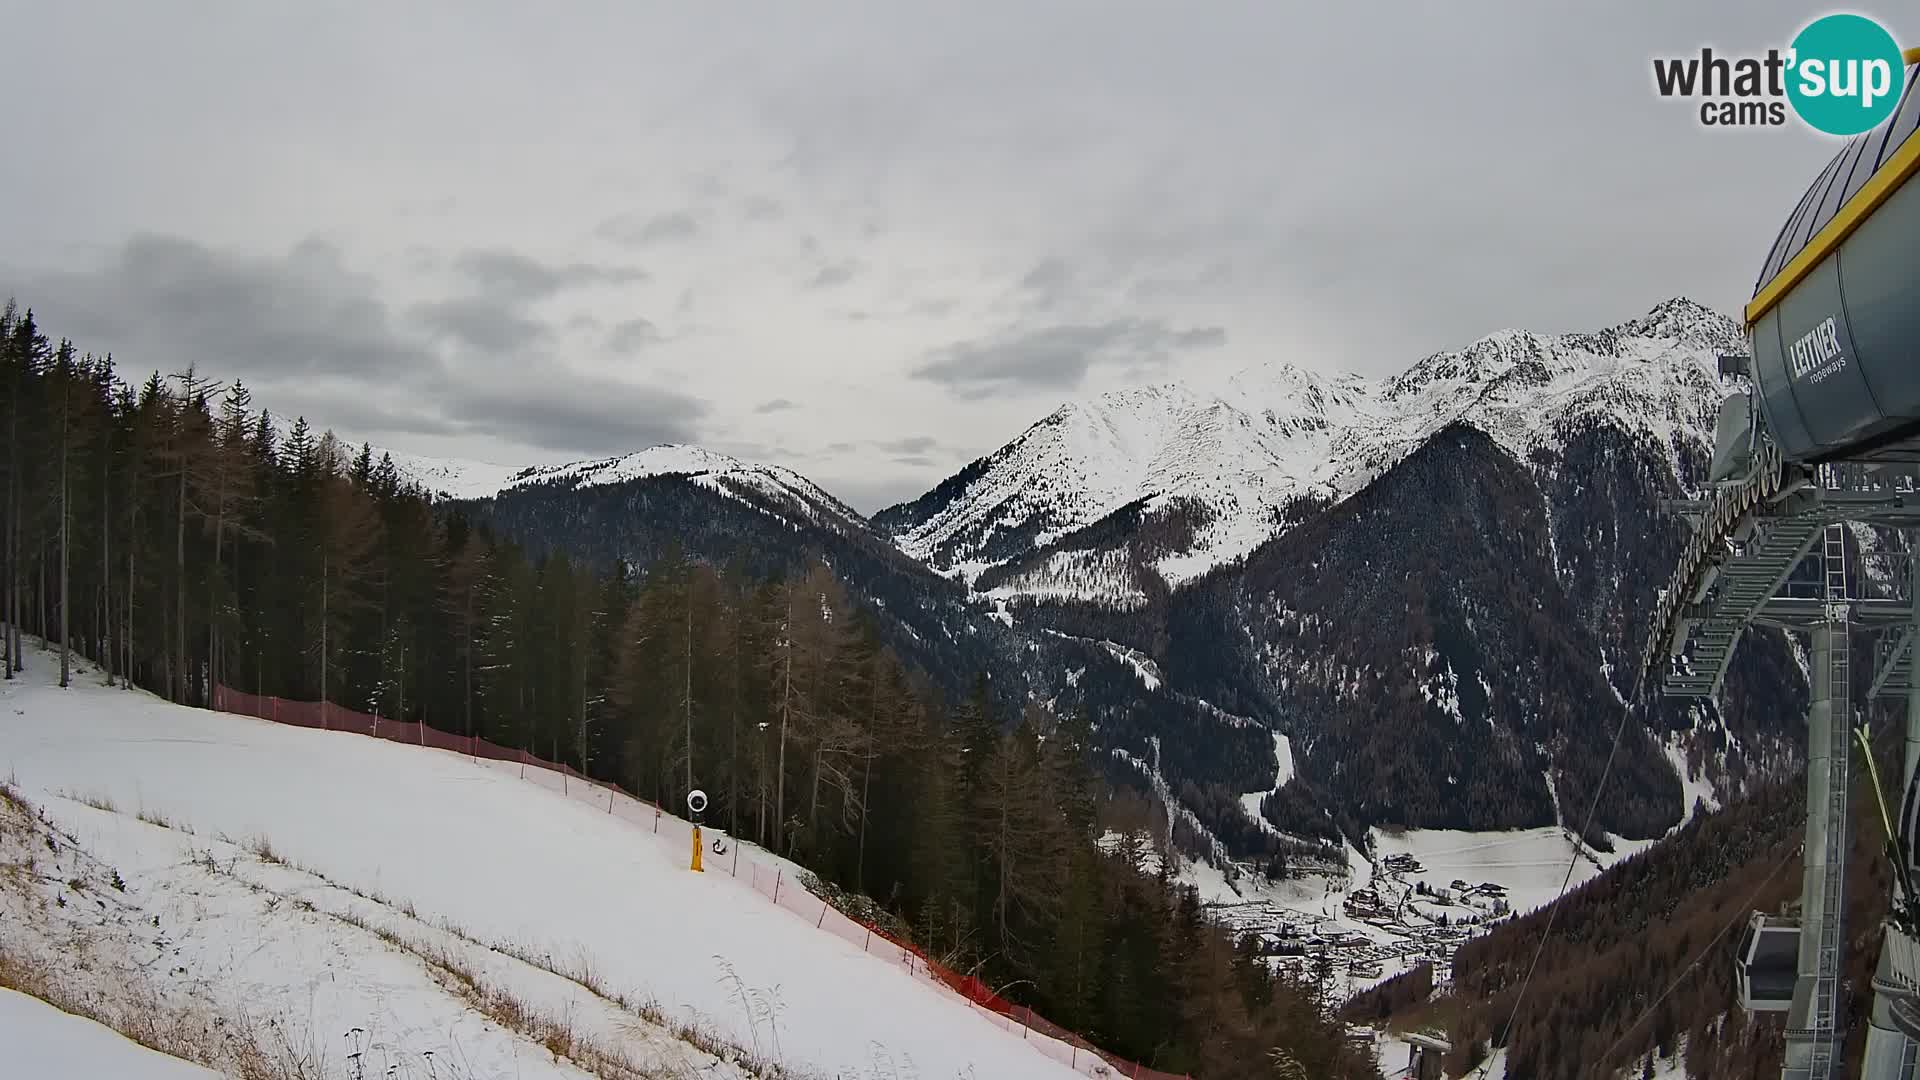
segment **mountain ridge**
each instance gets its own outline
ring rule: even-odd
[[[1152,590],[1138,572],[1148,569],[1168,587],[1180,587],[1215,566],[1241,559],[1284,528],[1290,505],[1300,500],[1330,504],[1350,496],[1453,421],[1465,421],[1486,431],[1518,458],[1563,443],[1583,420],[1598,418],[1670,444],[1678,437],[1708,432],[1722,391],[1713,356],[1739,341],[1737,323],[1685,297],[1675,297],[1641,315],[1600,331],[1547,335],[1517,330],[1495,331],[1460,349],[1432,353],[1396,374],[1375,380],[1313,372],[1284,361],[1244,369],[1215,394],[1176,383],[1130,388],[1064,404],[999,449],[974,461],[920,498],[881,510],[870,519],[913,557],[999,597],[1060,595],[1064,578],[1079,581],[1083,599],[1127,603]],[[1124,511],[1141,519],[1135,533],[1166,525],[1129,573],[1112,564],[1103,581],[1088,572],[1089,563],[1115,563],[1111,549],[1062,548],[1059,541]]]

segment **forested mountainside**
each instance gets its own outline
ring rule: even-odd
[[[1614,524],[1588,527],[1593,538],[1565,544],[1569,516],[1556,514],[1535,473],[1515,461],[1478,430],[1459,424],[1441,433],[1363,492],[1291,530],[1237,568],[1177,594],[1168,607],[1169,680],[1291,731],[1303,783],[1352,814],[1360,825],[1403,822],[1467,829],[1514,828],[1579,818],[1591,800],[1626,702],[1609,677],[1609,660],[1641,640],[1631,612],[1649,601],[1656,581],[1617,551],[1638,539],[1639,567],[1664,565],[1658,553],[1678,538],[1627,507]],[[1688,718],[1670,709],[1638,713],[1626,728],[1595,822],[1596,833],[1656,837],[1682,816],[1681,787],[1666,746]],[[1751,748],[1779,744],[1803,691],[1782,637],[1756,633],[1732,677],[1731,698],[1742,701],[1757,682],[1769,707],[1735,714],[1733,738]],[[1720,764],[1726,735],[1707,728],[1700,748]],[[1608,470],[1632,470],[1632,457],[1624,449],[1601,458]],[[1561,549],[1588,563],[1577,570],[1557,564]],[[1623,544],[1606,543],[1624,529],[1642,530]],[[1651,487],[1643,470],[1627,490]]]
[[[674,551],[757,579],[788,574],[822,559],[861,598],[888,643],[954,699],[970,691],[977,675],[992,673],[1019,649],[1007,639],[1007,627],[968,609],[964,588],[933,573],[872,533],[856,515],[830,513],[794,498],[784,489],[724,483],[706,471],[678,471],[583,481],[572,475],[521,482],[489,498],[454,503],[460,513],[522,543],[536,554],[559,552],[598,568],[623,563],[643,570]],[[993,697],[1002,710],[1018,710],[1024,699],[1015,680],[1001,680]]]
[[[1700,490],[1717,394],[1698,368],[1733,334],[1730,321],[1676,301],[1611,331],[1544,339],[1506,333],[1461,352],[1436,354],[1388,384],[1385,397],[1469,403],[1454,420],[1428,433],[1355,493],[1342,498],[1315,489],[1291,496],[1274,513],[1274,535],[1245,556],[1172,589],[1151,572],[1157,558],[1185,543],[1211,512],[1191,502],[1141,500],[978,577],[996,595],[1019,592],[1036,563],[1122,566],[1137,587],[1128,598],[1038,590],[1006,602],[1017,621],[1126,644],[1154,662],[1168,689],[1288,733],[1298,767],[1273,823],[1293,833],[1320,826],[1329,807],[1352,836],[1371,823],[1480,829],[1546,824],[1585,811],[1632,686],[1625,685],[1650,609],[1688,529],[1659,504]],[[1682,818],[1682,769],[1728,796],[1753,779],[1793,767],[1805,679],[1782,634],[1754,631],[1738,654],[1721,710],[1661,703],[1635,711],[1590,839],[1657,836]],[[1584,383],[1564,373],[1584,366],[1598,373]],[[1347,474],[1365,474],[1364,461],[1339,463]]]
[[[1689,1080],[1734,1080],[1778,1074],[1783,1048],[1783,1015],[1749,1015],[1737,1004],[1732,961],[1741,930],[1753,910],[1779,913],[1799,897],[1804,806],[1804,774],[1760,782],[1743,798],[1722,810],[1696,816],[1666,841],[1620,863],[1563,899],[1543,952],[1539,949],[1547,918],[1544,912],[1510,921],[1459,948],[1451,986],[1432,999],[1386,987],[1348,1009],[1352,1019],[1411,1027],[1436,1026],[1448,1031],[1455,1048],[1448,1069],[1463,1076],[1499,1048],[1506,1050],[1506,1075],[1517,1080],[1580,1080],[1625,1076],[1629,1080],[1679,1066]],[[1878,956],[1891,879],[1882,824],[1864,767],[1855,769],[1851,807],[1847,918],[1848,1059],[1857,1061],[1864,1047],[1870,978]],[[1898,724],[1881,722],[1875,752],[1883,776],[1899,774]],[[1523,1000],[1518,995],[1538,950],[1540,961]]]
[[[623,560],[644,575],[655,561],[673,552],[755,578],[796,573],[817,559],[830,567],[886,644],[947,701],[960,702],[981,687],[1000,715],[1012,720],[1035,699],[1058,711],[1082,711],[1092,718],[1102,750],[1098,764],[1108,782],[1146,792],[1160,784],[1189,813],[1176,815],[1176,831],[1190,851],[1209,852],[1216,841],[1244,856],[1261,858],[1301,849],[1248,820],[1238,801],[1241,794],[1271,787],[1274,777],[1272,738],[1266,728],[1167,691],[1123,648],[1013,621],[954,581],[936,574],[848,516],[813,512],[779,491],[714,482],[714,471],[691,469],[653,474],[520,481],[490,498],[452,503],[460,513],[540,552],[560,551],[598,568]]]
[[[956,969],[978,972],[1005,994],[1133,1059],[1222,1080],[1271,1076],[1277,1051],[1315,1077],[1370,1078],[1374,1064],[1347,1046],[1325,1000],[1262,964],[1202,917],[1196,895],[1096,845],[1098,753],[1084,715],[1034,706],[1003,716],[983,691],[955,701],[918,680],[822,563],[760,577],[668,556],[633,574],[532,550],[431,499],[367,446],[355,452],[301,420],[282,431],[239,384],[217,385],[197,371],[122,383],[112,361],[48,339],[31,316],[8,305],[0,319],[6,489],[0,517],[6,560],[0,581],[13,675],[23,660],[22,632],[50,640],[66,663],[77,651],[114,678],[189,704],[206,704],[219,684],[422,722],[562,761],[649,798],[678,800],[690,780],[714,795],[714,819],[802,862],[833,887],[872,893],[885,919]]]

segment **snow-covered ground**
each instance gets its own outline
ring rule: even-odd
[[[1373,830],[1376,858],[1383,861],[1393,855],[1411,855],[1424,869],[1401,875],[1408,884],[1421,880],[1434,890],[1446,889],[1457,878],[1474,885],[1491,882],[1502,887],[1515,914],[1524,914],[1552,901],[1565,883],[1569,891],[1598,874],[1608,865],[1650,846],[1655,841],[1630,841],[1610,837],[1616,850],[1610,854],[1575,845],[1566,831],[1556,826],[1501,832],[1472,832],[1448,830],[1409,830],[1397,833]]]
[[[147,1048],[94,1021],[68,1014],[38,999],[0,987],[0,1061],[12,1075],[30,1078],[118,1078],[122,1080],[217,1080],[219,1074]]]
[[[737,1072],[606,999],[656,1004],[658,1022],[699,1027],[728,1043],[824,1076],[895,1075],[1063,1078],[1079,1074],[936,985],[769,902],[742,877],[687,872],[684,832],[654,835],[576,784],[566,795],[457,754],[177,707],[144,694],[104,689],[90,672],[66,692],[48,685],[51,663],[36,655],[25,679],[0,689],[0,775],[46,813],[64,860],[92,868],[88,885],[50,919],[53,941],[84,913],[105,955],[125,954],[162,1000],[276,1018],[294,1044],[326,1048],[336,1063],[355,1036],[425,1076],[424,1053],[471,1062],[468,1076],[580,1076],[580,1072],[472,1007],[461,970],[653,1067],[669,1064],[715,1080]],[[74,871],[59,863],[42,892]],[[111,871],[125,888],[100,885]]]

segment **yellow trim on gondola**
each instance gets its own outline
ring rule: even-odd
[[[1745,308],[1745,320],[1749,329],[1755,324],[1829,255],[1920,168],[1920,138],[1911,137],[1804,247],[1785,267],[1758,292]],[[1903,52],[1903,61],[1908,65],[1920,64],[1920,47]]]
[[[1770,282],[1763,287],[1746,307],[1745,318],[1749,328],[1755,324],[1861,225],[1920,168],[1920,138],[1909,137],[1897,152]]]

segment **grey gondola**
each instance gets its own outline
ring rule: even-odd
[[[1814,462],[1838,460],[1920,461],[1920,278],[1913,273],[1916,250],[1920,250],[1920,184],[1905,183],[1914,170],[1915,134],[1920,127],[1920,66],[1910,71],[1900,108],[1890,122],[1849,140],[1808,190],[1775,239],[1747,312],[1753,348],[1752,373],[1768,431],[1787,460]]]
[[[1755,913],[1741,937],[1736,950],[1737,990],[1743,1007],[1749,1011],[1784,1012],[1790,1008],[1796,984],[1800,930],[1799,921]]]

